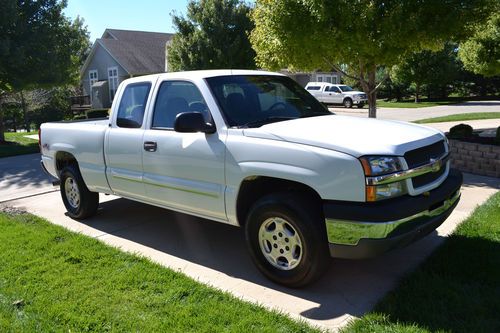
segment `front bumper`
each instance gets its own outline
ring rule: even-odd
[[[371,203],[328,201],[324,202],[325,221],[331,256],[341,258],[348,258],[352,259],[373,257],[389,250],[405,246],[423,237],[433,231],[446,220],[458,203],[460,198],[460,188],[463,180],[462,175],[458,170],[451,169],[447,178],[439,187],[425,194],[413,197],[408,195],[398,198]]]

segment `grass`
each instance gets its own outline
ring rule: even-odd
[[[353,322],[345,328],[343,332],[453,332],[500,332],[500,191],[478,208],[472,214],[417,270],[406,277],[394,291],[389,293],[375,308],[372,312]]]
[[[490,119],[496,119],[500,118],[500,112],[480,112],[476,113],[470,113],[458,114],[446,116],[432,118],[428,118],[415,121],[417,123],[425,124],[426,123],[435,123],[442,122],[461,121],[473,120]]]
[[[413,108],[432,107],[436,106],[445,105],[456,104],[461,101],[456,100],[434,101],[428,101],[424,100],[416,104],[413,100],[409,100],[398,102],[393,102],[389,101],[389,102],[382,100],[377,100],[377,107],[394,108]]]
[[[0,332],[60,332],[64,331],[89,332],[115,331],[120,332],[212,332],[227,331],[250,332],[310,332],[315,330],[304,323],[298,322],[276,312],[270,312],[259,306],[244,302],[228,294],[201,284],[179,273],[165,268],[140,257],[124,253],[89,237],[73,233],[30,214],[0,213]]]
[[[5,140],[9,143],[5,144],[0,144],[0,158],[5,157],[18,155],[35,153],[39,152],[38,140],[29,139],[23,136],[30,135],[34,135],[39,133],[37,132],[15,132],[17,133],[5,132]]]

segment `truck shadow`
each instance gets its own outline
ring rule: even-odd
[[[348,260],[332,259],[331,266],[323,278],[304,289],[290,289],[270,282],[258,272],[251,261],[246,248],[243,230],[239,228],[123,199],[116,199],[101,203],[98,215],[85,221],[86,225],[104,232],[215,270],[236,278],[251,282],[268,289],[278,291],[285,302],[296,302],[298,298],[317,303],[318,307],[311,307],[300,314],[307,318],[317,320],[329,320],[348,314],[359,316],[369,311],[386,292],[394,287],[395,281],[417,265],[439,244],[444,240],[435,233],[404,249],[392,252],[378,258],[362,260]]]

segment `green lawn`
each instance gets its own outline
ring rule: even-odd
[[[418,103],[416,103],[412,100],[398,102],[392,101],[388,102],[383,100],[377,100],[377,107],[394,108],[414,108],[431,107],[435,106],[444,105],[456,104],[460,102],[456,100],[438,101],[426,101],[424,100]]]
[[[395,290],[387,295],[375,308],[372,312],[355,321],[345,328],[343,332],[486,332],[500,332],[500,193],[497,193],[471,215],[427,260],[422,266],[405,278]]]
[[[458,114],[446,116],[432,118],[428,118],[416,121],[414,123],[422,123],[420,124],[429,123],[445,122],[458,121],[476,120],[487,119],[496,119],[500,118],[500,112],[480,112],[476,113],[472,113]]]
[[[126,332],[216,332],[225,331],[248,332],[310,332],[315,330],[305,324],[297,322],[281,314],[268,311],[259,306],[244,302],[228,294],[203,285],[181,274],[134,255],[124,253],[89,237],[73,233],[30,214],[8,214],[3,212],[0,216],[0,332],[103,332],[107,331]]]
[[[17,155],[36,153],[39,152],[38,140],[32,140],[23,136],[38,134],[38,132],[31,132],[15,133],[5,132],[5,138],[7,142],[10,142],[10,144],[0,144],[0,157],[14,156]]]

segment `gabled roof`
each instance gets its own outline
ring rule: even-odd
[[[95,48],[100,45],[132,76],[145,74],[165,72],[165,51],[166,43],[171,40],[174,34],[112,29],[106,29],[101,38],[96,40],[87,60],[82,68],[82,75],[94,53]]]

